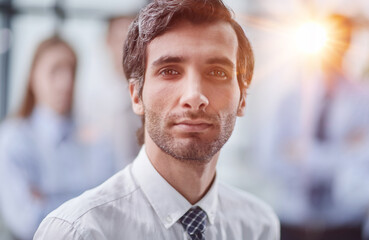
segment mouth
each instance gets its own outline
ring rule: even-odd
[[[180,130],[180,131],[189,132],[203,132],[211,128],[213,125],[212,123],[205,120],[199,119],[195,119],[197,120],[185,120],[174,123],[174,128],[176,128]]]

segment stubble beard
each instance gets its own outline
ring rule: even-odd
[[[236,119],[236,113],[230,113],[222,117],[216,115],[210,115],[203,112],[196,112],[198,113],[189,112],[179,115],[170,115],[164,119],[159,113],[146,109],[145,110],[145,121],[147,132],[155,144],[163,151],[172,157],[179,160],[196,163],[208,163],[216,153],[218,153],[230,137],[233,131]],[[185,139],[181,139],[175,138],[168,130],[173,121],[182,117],[193,119],[200,118],[209,120],[213,123],[213,127],[216,133],[215,135],[210,138],[206,139],[199,133],[188,133]]]

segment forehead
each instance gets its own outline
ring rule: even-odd
[[[217,57],[227,58],[236,64],[238,44],[236,33],[230,24],[226,22],[220,22],[197,24],[196,25],[186,20],[182,20],[170,26],[170,28],[163,34],[153,39],[147,46],[147,60],[149,65],[158,58],[162,56],[177,56],[198,60]]]
[[[50,47],[43,52],[40,56],[37,63],[39,65],[48,66],[53,65],[57,63],[69,63],[74,64],[75,60],[75,57],[71,50],[65,46],[60,44]]]

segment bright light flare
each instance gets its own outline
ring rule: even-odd
[[[308,22],[303,24],[297,29],[295,39],[297,47],[302,53],[307,54],[316,54],[322,51],[322,50],[325,46],[327,42],[327,31],[325,27],[317,22]]]

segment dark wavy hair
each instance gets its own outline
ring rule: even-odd
[[[238,41],[237,64],[237,77],[239,86],[241,90],[241,94],[244,94],[251,82],[254,66],[254,55],[249,41],[242,28],[234,19],[233,12],[225,6],[221,0],[154,0],[142,9],[131,25],[124,45],[123,62],[123,67],[125,75],[128,81],[137,83],[139,95],[141,97],[145,79],[146,57],[147,45],[155,38],[160,35],[165,33],[170,27],[180,20],[186,20],[194,24],[213,23],[221,21],[229,23],[235,31]],[[138,137],[139,143],[143,144],[143,129],[138,130]]]

